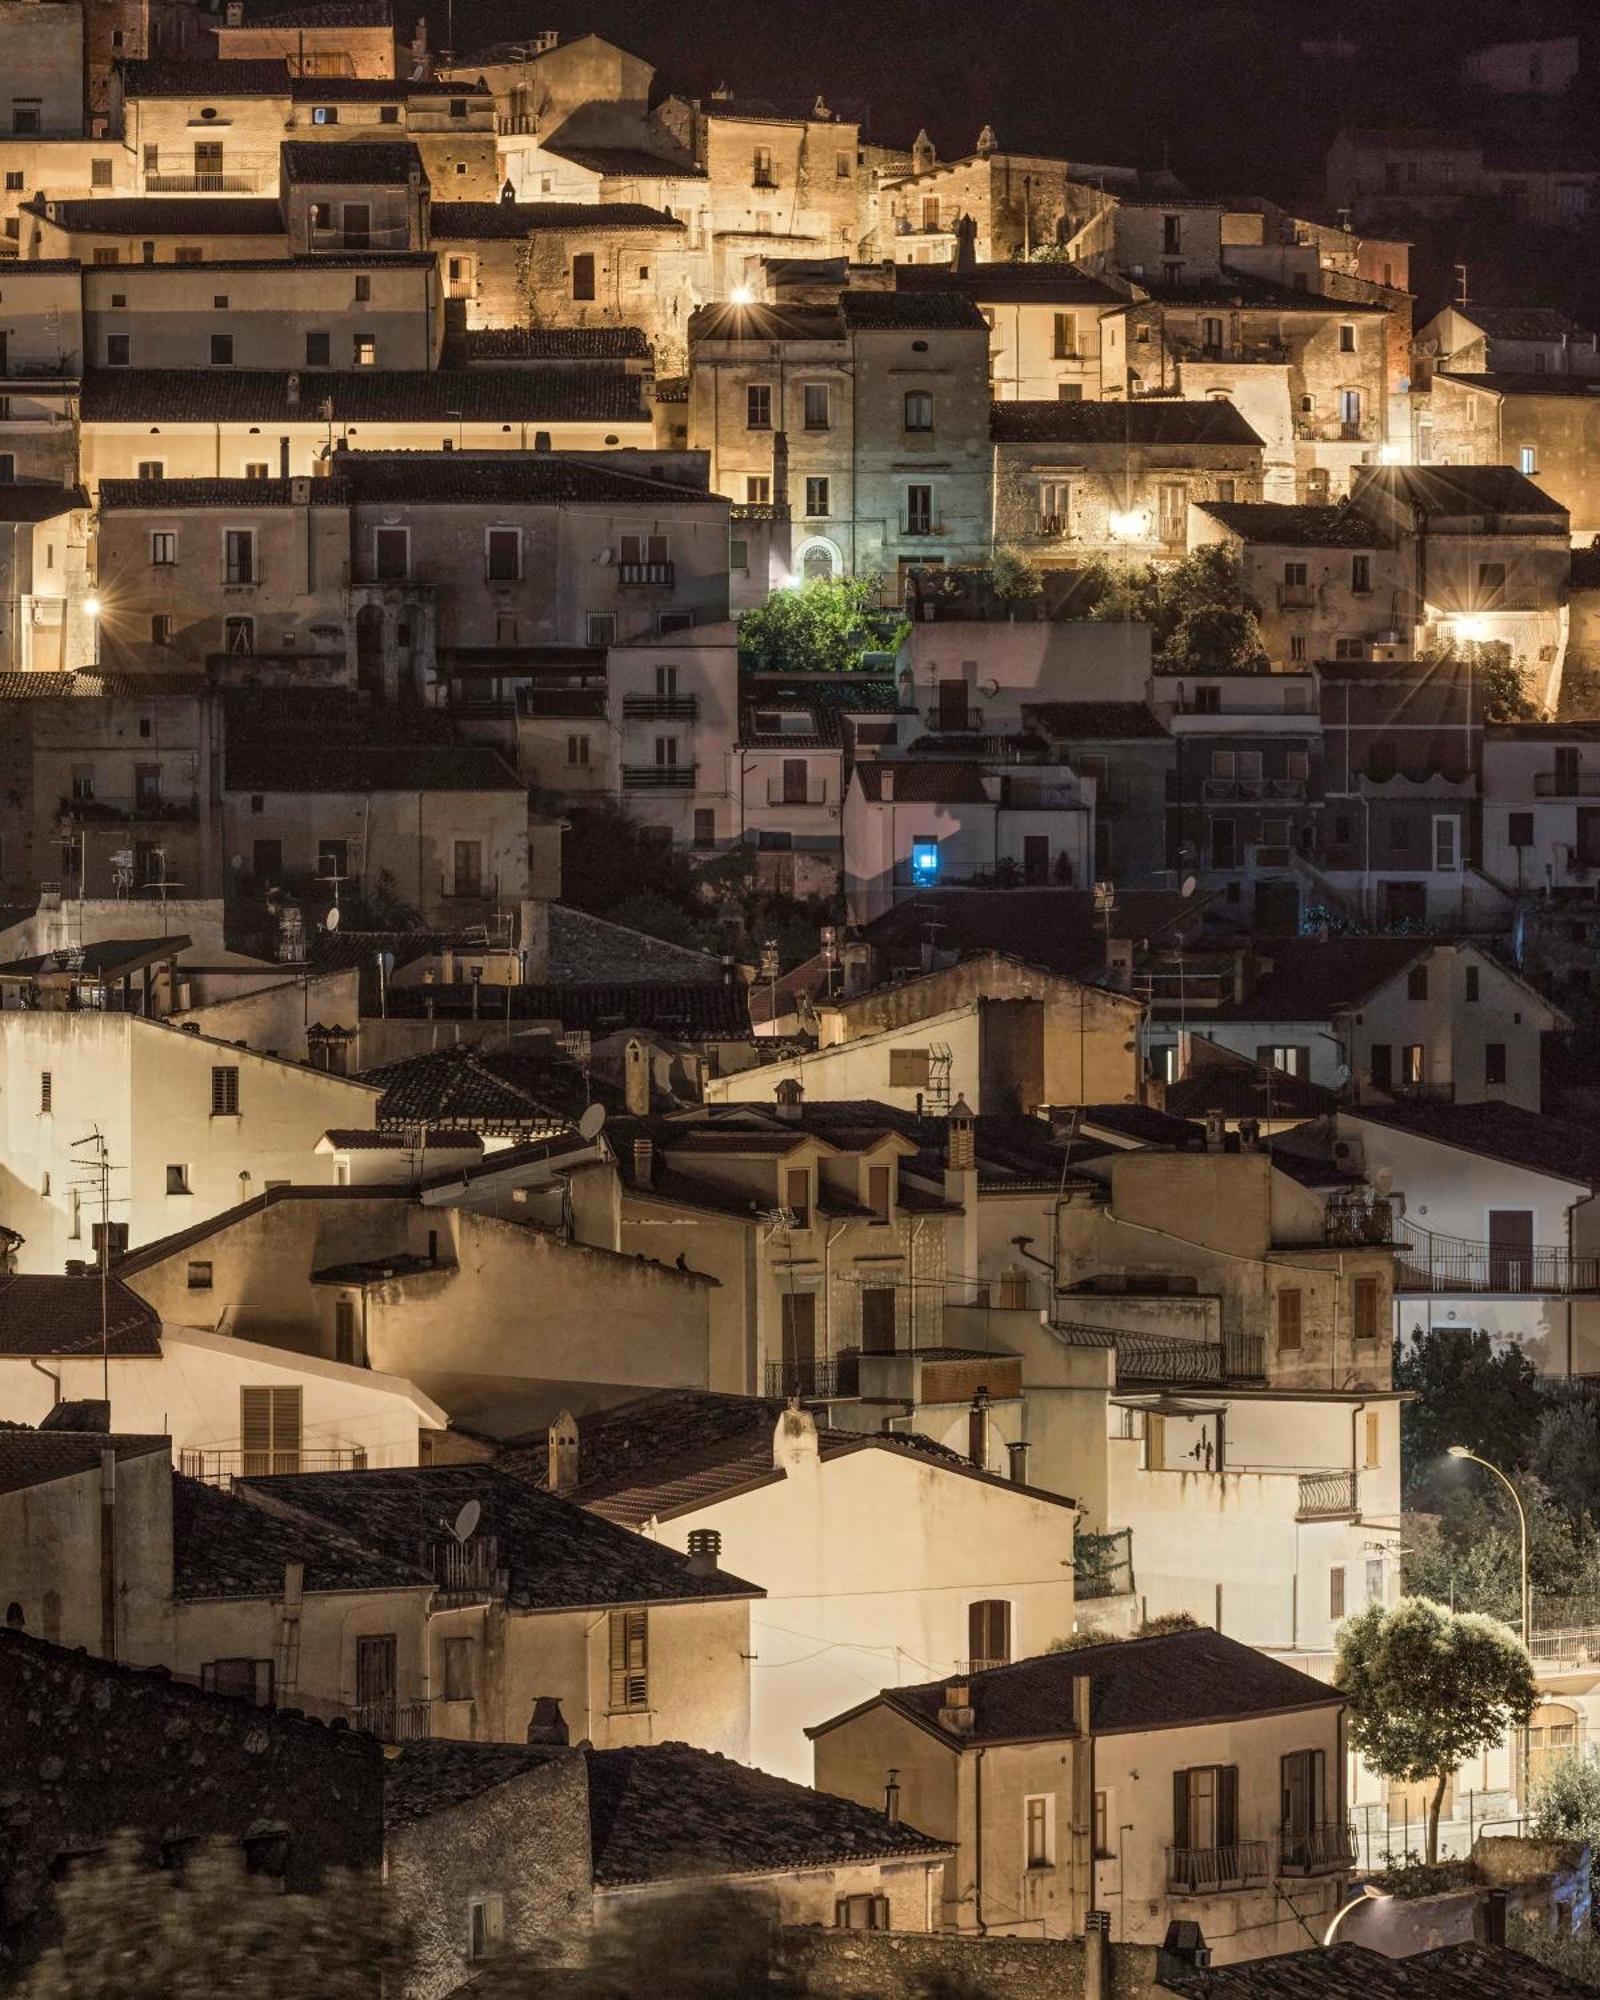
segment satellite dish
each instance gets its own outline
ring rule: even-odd
[[[464,1546],[476,1530],[481,1514],[481,1507],[478,1500],[470,1499],[465,1502],[451,1527],[450,1531],[458,1543]]]
[[[1185,878],[1181,886],[1180,893],[1183,898],[1187,899],[1193,896],[1197,888],[1197,879],[1191,874]]]
[[[606,1121],[606,1111],[604,1105],[596,1103],[589,1105],[578,1122],[579,1135],[586,1141],[592,1142],[597,1139]]]
[[[327,913],[324,919],[324,929],[329,932],[334,932],[338,930],[341,918],[338,906],[333,906]]]

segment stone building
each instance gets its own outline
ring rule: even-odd
[[[897,290],[932,289],[959,291],[972,299],[990,327],[990,372],[992,393],[996,401],[1099,399],[1102,393],[1100,322],[1106,313],[1127,304],[1127,290],[1076,268],[1056,263],[1026,264],[1012,262],[960,267],[900,265],[896,272]]]
[[[1154,399],[1106,403],[1075,400],[995,402],[990,416],[994,453],[994,542],[1013,545],[1043,566],[1082,567],[1098,558],[1128,562],[1171,560],[1186,551],[1190,505],[1214,502],[1250,503],[1259,499],[1263,477],[1263,443],[1239,411],[1226,400],[1189,401]]]
[[[1441,369],[1433,375],[1429,394],[1419,416],[1419,455],[1426,463],[1465,467],[1501,466],[1514,468],[1568,512],[1574,546],[1588,546],[1600,532],[1600,487],[1593,472],[1600,443],[1600,399],[1596,399],[1594,378],[1575,373],[1467,373]]]
[[[1410,573],[1395,539],[1375,521],[1347,504],[1333,506],[1230,502],[1219,499],[1197,501],[1189,522],[1189,548],[1222,545],[1238,559],[1242,587],[1257,606],[1263,642],[1270,661],[1278,668],[1300,668],[1310,663],[1368,657],[1379,643],[1410,645],[1413,610]]]
[[[227,61],[282,60],[301,77],[391,79],[397,67],[396,32],[390,0],[340,0],[331,8],[320,0],[304,0],[304,4],[255,6],[251,0],[231,0],[213,29],[218,56]],[[425,52],[425,44],[412,44],[412,59]]]
[[[1065,159],[1001,151],[993,131],[986,125],[972,154],[952,161],[940,161],[924,139],[913,150],[911,173],[883,178],[877,196],[875,229],[870,241],[874,256],[901,264],[957,264],[959,244],[970,239],[972,255],[979,264],[1027,263],[1036,249],[1067,242],[1104,199],[1086,180],[1098,170]]]

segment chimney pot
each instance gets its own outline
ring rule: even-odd
[[[550,1492],[561,1496],[574,1491],[579,1479],[579,1431],[576,1418],[568,1411],[562,1411],[549,1427],[547,1487]]]
[[[636,1183],[645,1186],[653,1186],[654,1172],[654,1154],[653,1141],[647,1136],[639,1136],[633,1142],[633,1173]]]
[[[900,1821],[900,1796],[901,1792],[898,1769],[890,1767],[885,1788],[885,1816],[890,1825],[898,1825]]]
[[[966,1675],[948,1681],[945,1690],[945,1700],[939,1712],[940,1725],[951,1733],[969,1737],[973,1732],[975,1717],[971,1702],[970,1682]]]
[[[528,1744],[566,1747],[570,1741],[568,1726],[562,1714],[560,1698],[555,1696],[540,1696],[535,1698],[526,1736]]]
[[[688,1567],[691,1574],[705,1578],[715,1573],[719,1565],[721,1538],[719,1530],[703,1529],[690,1530],[688,1538]]]
[[[625,1109],[633,1116],[647,1116],[651,1108],[651,1069],[649,1047],[640,1039],[634,1036],[625,1044],[623,1061]]]

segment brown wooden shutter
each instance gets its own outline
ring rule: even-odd
[[[1231,1847],[1237,1844],[1238,1770],[1236,1766],[1218,1767],[1216,1778],[1216,1815],[1218,1847]]]
[[[1187,1770],[1176,1770],[1173,1775],[1173,1845],[1184,1849],[1189,1843],[1189,1775]]]
[[[1298,1288],[1280,1289],[1277,1295],[1278,1343],[1279,1351],[1299,1349],[1302,1343],[1302,1293]]]
[[[609,1628],[609,1657],[611,1692],[611,1706],[614,1710],[642,1708],[648,1706],[648,1614],[643,1608],[611,1612]]]

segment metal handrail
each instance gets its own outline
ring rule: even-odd
[[[1302,1473],[1298,1475],[1298,1495],[1297,1518],[1303,1520],[1339,1518],[1358,1513],[1358,1475],[1350,1470]]]
[[[1263,1839],[1205,1848],[1168,1847],[1168,1892],[1176,1894],[1209,1894],[1254,1883],[1264,1883],[1269,1879],[1271,1843]]]

